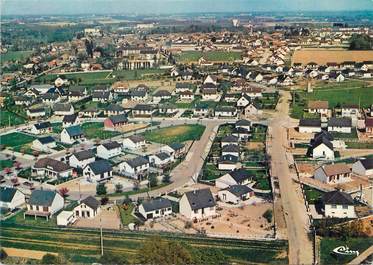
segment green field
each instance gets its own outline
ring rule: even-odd
[[[88,139],[93,139],[97,138],[102,140],[105,139],[111,138],[120,134],[119,132],[111,131],[105,131],[104,128],[104,124],[101,122],[89,122],[82,124],[82,126],[81,126],[85,135]]]
[[[241,52],[237,52],[217,51],[209,51],[205,52],[199,51],[186,51],[184,52],[183,52],[179,55],[175,56],[177,61],[184,62],[196,62],[203,56],[206,60],[211,61],[223,61],[228,62],[238,60],[242,59],[241,58]]]
[[[191,125],[181,125],[168,127],[154,130],[145,132],[144,135],[147,141],[155,142],[159,143],[168,144],[172,143],[179,142],[179,143],[191,140],[199,140],[205,130],[205,126],[197,124]]]
[[[333,249],[339,246],[348,246],[350,250],[357,250],[361,253],[373,244],[373,238],[348,238],[345,240],[338,238],[325,237],[321,239],[320,248],[320,262],[322,265],[333,264],[345,264],[353,260],[356,256],[352,255],[348,255],[344,256],[340,255],[338,257],[332,254]]]
[[[6,168],[9,168],[13,166],[13,161],[9,160],[0,160],[0,171],[1,171]]]
[[[98,230],[59,229],[48,227],[26,226],[15,226],[13,222],[5,221],[1,222],[2,232],[0,236],[2,247],[9,247],[45,251],[56,252],[65,256],[73,260],[79,260],[81,262],[92,262],[97,261],[100,251],[100,234]],[[288,262],[286,256],[287,250],[287,242],[283,240],[269,241],[250,240],[220,239],[174,234],[156,233],[166,240],[175,240],[182,243],[186,243],[200,249],[220,249],[232,262],[247,263],[284,264]],[[116,232],[104,231],[103,235],[104,249],[104,253],[114,253],[124,255],[129,258],[131,262],[136,262],[137,250],[141,247],[143,242],[147,240],[154,234],[141,232]]]
[[[1,112],[0,119],[0,127],[14,126],[17,125],[24,124],[26,120],[22,117],[12,112],[10,112],[6,110],[1,109],[0,112]]]
[[[365,82],[357,81],[350,81],[352,82],[347,82],[330,84],[322,86],[316,87],[312,93],[307,93],[303,91],[295,92],[295,104],[292,104],[291,116],[294,118],[301,118],[306,116],[303,111],[307,106],[308,102],[314,100],[327,100],[329,103],[329,108],[334,108],[343,105],[350,105],[352,104],[359,105],[364,108],[370,107],[373,103],[373,91],[372,87],[368,87]]]
[[[0,136],[0,144],[1,144],[7,147],[15,147],[30,143],[31,142],[35,139],[35,137],[21,133],[15,132],[13,133],[11,133],[3,135]]]
[[[1,63],[9,61],[17,60],[21,60],[22,61],[28,58],[32,53],[32,51],[10,51],[8,52],[0,55],[1,60]]]
[[[314,204],[321,198],[324,193],[324,192],[318,190],[308,186],[304,185],[304,190],[306,198],[306,199],[310,204]]]

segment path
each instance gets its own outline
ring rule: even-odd
[[[277,107],[277,111],[276,115],[271,121],[269,127],[269,142],[268,151],[271,157],[271,176],[278,178],[280,189],[282,206],[285,214],[285,218],[289,243],[289,264],[313,264],[313,252],[312,243],[309,239],[307,234],[309,227],[309,220],[303,197],[301,192],[300,185],[295,182],[297,176],[295,171],[289,168],[289,164],[287,150],[288,145],[287,132],[287,128],[293,125],[291,120],[288,115],[289,111],[290,92],[282,92],[282,98]]]

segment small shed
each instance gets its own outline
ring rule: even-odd
[[[76,220],[76,219],[75,215],[73,211],[62,211],[57,217],[57,225],[60,226],[68,226],[69,224],[73,224]]]

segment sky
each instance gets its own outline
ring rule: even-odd
[[[60,15],[83,14],[161,14],[203,12],[244,12],[267,11],[340,11],[373,10],[373,0],[1,0],[1,15],[34,15],[53,14]]]

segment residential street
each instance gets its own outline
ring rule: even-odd
[[[286,147],[288,146],[287,135],[287,127],[292,126],[292,122],[288,115],[289,109],[289,101],[291,97],[289,92],[282,92],[282,97],[277,107],[276,117],[271,120],[269,128],[270,144],[268,150],[271,157],[271,168],[272,176],[278,177],[281,194],[281,200],[285,215],[289,245],[289,264],[313,264],[313,254],[312,243],[309,239],[307,234],[309,226],[309,220],[300,187],[301,186],[294,181],[297,177],[294,170],[289,169],[289,163],[287,159],[287,154]]]

